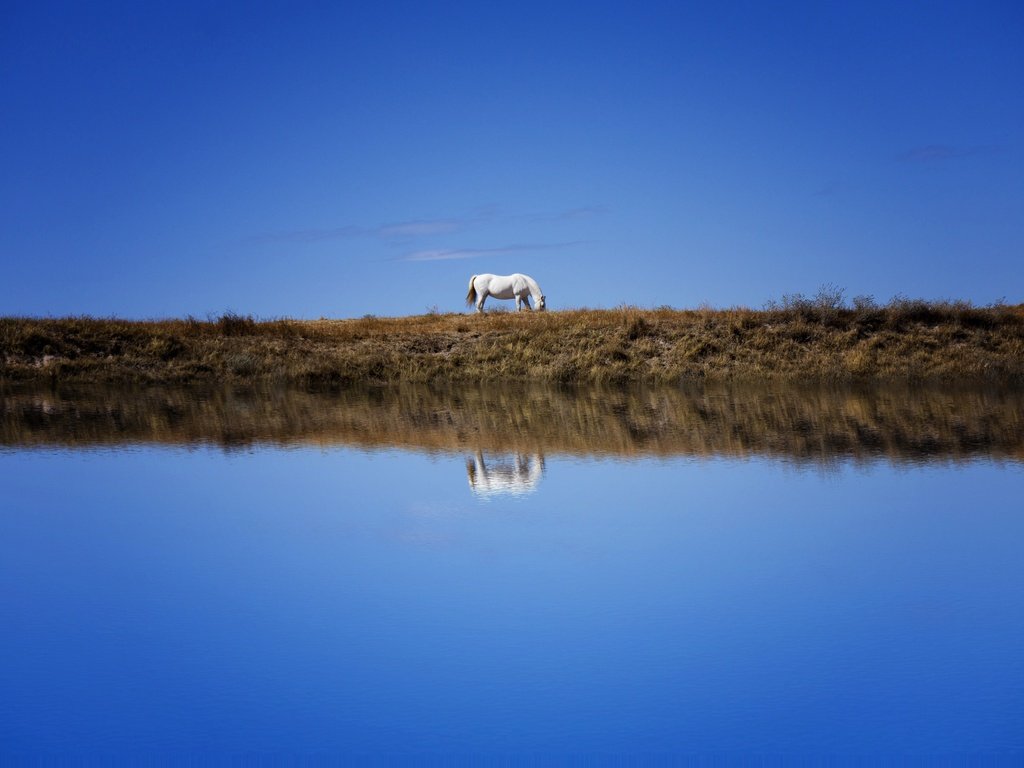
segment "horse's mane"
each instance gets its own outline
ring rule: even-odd
[[[535,279],[528,275],[523,274],[522,276],[525,280],[529,286],[531,291],[531,295],[542,296],[543,292],[538,283]]]

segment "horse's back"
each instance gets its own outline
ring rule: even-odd
[[[487,284],[487,291],[496,298],[507,299],[512,298],[515,284],[514,276],[489,275],[489,280]]]
[[[478,292],[487,288],[496,276],[490,273],[484,273],[475,276],[472,281]]]
[[[487,273],[475,276],[473,283],[476,292],[481,294],[485,293],[499,299],[509,299],[527,294],[536,283],[533,279],[523,273],[514,273],[510,275],[497,275]]]

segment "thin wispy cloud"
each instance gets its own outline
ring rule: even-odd
[[[461,230],[467,225],[467,219],[438,219],[436,220],[417,220],[381,226],[375,231],[378,236],[388,239],[418,237],[452,233]]]
[[[291,243],[315,243],[339,239],[366,238],[377,238],[394,241],[441,234],[451,234],[462,230],[477,220],[471,217],[464,218],[418,219],[381,224],[369,227],[350,225],[333,228],[315,228],[264,233],[250,237],[244,241],[248,244]]]
[[[312,244],[335,240],[363,238],[371,239],[375,238],[399,245],[404,241],[455,234],[483,224],[524,222],[531,223],[571,222],[585,220],[605,214],[608,210],[602,206],[582,206],[553,212],[526,214],[504,214],[495,206],[487,206],[462,216],[412,219],[378,224],[370,226],[346,225],[333,228],[313,228],[261,233],[244,239],[243,243],[247,245],[286,244]],[[449,258],[470,258],[454,256]]]
[[[584,244],[588,241],[570,241],[570,242],[536,244],[519,244],[488,248],[465,248],[433,249],[416,251],[401,257],[400,261],[417,262],[469,259],[474,258],[529,251],[548,250],[560,250]]]
[[[401,261],[417,262],[451,260],[468,259],[488,255],[510,252],[511,249],[504,248],[478,249],[465,248],[461,249],[431,249],[418,251],[408,254],[400,259]]]

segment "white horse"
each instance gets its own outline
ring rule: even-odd
[[[475,275],[471,277],[466,298],[467,306],[475,303],[478,314],[482,313],[485,299],[489,296],[499,299],[515,299],[517,311],[521,311],[523,304],[530,310],[529,296],[532,296],[535,308],[544,311],[546,301],[539,285],[533,278],[523,274],[516,273],[508,276],[499,276],[491,274]]]

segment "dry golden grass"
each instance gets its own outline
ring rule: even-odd
[[[87,447],[141,443],[176,445],[215,444],[227,449],[255,444],[379,447],[399,447],[425,451],[637,456],[647,455],[740,456],[752,454],[821,461],[847,457],[916,461],[925,459],[960,460],[979,456],[1024,462],[1024,388],[992,386],[913,386],[904,384],[824,386],[708,384],[685,387],[577,387],[477,384],[443,386],[407,383],[388,387],[349,387],[328,393],[285,387],[171,386],[19,386],[0,391],[0,446],[52,446]]]
[[[883,307],[859,300],[855,309],[826,301],[787,297],[782,305],[766,309],[690,310],[621,308],[534,313],[436,314],[406,317],[308,321],[288,320],[259,321],[231,314],[207,322],[192,319],[143,322],[82,317],[53,319],[0,318],[0,380],[177,382],[277,380],[305,384],[387,383],[401,381],[523,381],[616,383],[756,379],[839,381],[863,379],[988,379],[1024,383],[1024,306],[973,307],[964,303],[931,303],[898,299]]]

